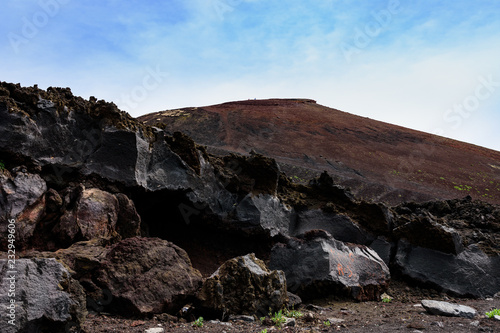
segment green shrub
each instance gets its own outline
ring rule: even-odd
[[[203,319],[204,321],[203,317],[200,317],[193,322],[193,326],[202,327],[203,327]]]
[[[291,310],[285,309],[284,311],[284,315],[289,318],[293,318],[297,319],[303,316],[303,314],[299,311],[292,308]]]
[[[500,316],[500,309],[493,309],[492,311],[484,313],[489,317],[487,318],[493,318],[495,315]]]
[[[275,315],[271,316],[271,320],[274,324],[275,326],[280,327],[286,322],[286,318],[284,315],[282,310],[281,310],[278,312],[273,314]]]

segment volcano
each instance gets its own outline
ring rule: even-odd
[[[458,141],[359,116],[321,105],[310,99],[267,99],[237,101],[210,106],[186,108],[156,112],[139,117],[140,121],[173,132],[182,132],[190,136],[198,143],[206,146],[211,153],[224,155],[231,152],[245,154],[252,151],[274,158],[289,178],[295,182],[304,183],[326,170],[337,183],[347,187],[360,199],[395,204],[407,201],[421,201],[457,198],[468,196],[495,204],[500,204],[500,152]]]

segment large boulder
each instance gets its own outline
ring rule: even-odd
[[[11,261],[0,260],[0,309],[3,315],[0,324],[0,331],[6,333],[13,332],[76,332],[85,319],[87,313],[85,297],[83,289],[79,283],[71,278],[69,273],[62,264],[53,259],[17,259],[13,265]]]
[[[269,268],[285,271],[289,291],[296,293],[302,298],[307,299],[334,294],[349,296],[357,300],[376,300],[387,288],[390,278],[390,272],[383,260],[371,249],[362,245],[346,244],[334,239],[327,232],[320,230],[313,230],[303,235],[301,239],[293,238],[289,239],[287,244],[279,243],[272,248]]]
[[[107,192],[97,189],[83,189],[83,191],[72,209],[65,212],[61,218],[59,223],[55,230],[56,234],[63,240],[70,244],[75,241],[82,240],[88,240],[99,237],[108,238],[117,236],[116,229],[116,225],[118,217],[118,201],[115,196]]]
[[[29,206],[33,204],[40,199],[47,189],[46,183],[39,175],[23,172],[23,170],[19,170],[14,176],[6,175],[0,172],[0,218],[15,218]]]
[[[186,252],[170,242],[156,238],[133,237],[124,240],[110,247],[100,264],[95,280],[98,287],[105,291],[109,291],[110,301],[106,310],[128,315],[145,315],[166,312],[176,312],[192,297],[201,284],[202,277],[198,270],[194,269]]]
[[[395,263],[403,275],[413,280],[427,285],[431,285],[438,289],[460,296],[484,297],[493,295],[500,291],[500,256],[489,256],[482,251],[477,245],[470,245],[463,251],[457,255],[443,252],[432,249],[416,246],[404,240],[399,241],[395,259]]]
[[[16,237],[19,243],[20,247],[33,235],[36,225],[40,219],[44,212],[45,202],[45,198],[44,194],[47,189],[45,181],[38,175],[25,172],[20,170],[13,176],[8,172],[0,173],[0,244],[4,249],[6,240],[8,220],[16,220]]]
[[[393,232],[395,237],[398,241],[396,254],[394,260],[394,267],[407,278],[425,285],[432,285],[437,289],[461,296],[483,297],[493,295],[500,290],[500,207],[478,201],[473,201],[471,197],[460,199],[403,204],[393,208],[396,214],[394,221],[395,227]]]
[[[287,302],[286,278],[282,271],[274,270],[270,271],[266,266],[264,262],[256,258],[254,254],[250,254],[240,257],[234,258],[226,262],[210,277],[205,281],[198,295],[199,302],[202,308],[210,313],[214,316],[220,317],[222,315],[254,315],[263,316],[270,311],[277,311],[283,307]]]

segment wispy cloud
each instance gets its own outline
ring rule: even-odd
[[[193,105],[204,105],[238,99],[278,97],[311,97],[323,104],[377,119],[427,131],[444,128],[446,135],[500,150],[500,141],[492,122],[497,121],[500,104],[500,90],[494,92],[457,130],[443,116],[448,109],[475,91],[479,77],[491,75],[500,82],[500,45],[498,35],[500,28],[500,8],[494,0],[469,1],[461,0],[451,2],[422,0],[411,3],[397,0],[359,1],[330,0],[305,2],[294,0],[284,2],[257,0],[224,0],[116,1],[33,0],[29,1],[5,1],[0,6],[1,54],[0,79],[30,85],[37,83],[41,86],[70,86],[76,94],[113,100],[135,116],[163,109]],[[162,81],[154,85],[146,79],[151,68],[163,72]],[[133,103],[125,102],[123,95],[135,93],[138,97]],[[12,44],[13,33],[23,40],[15,49]],[[354,51],[348,60],[343,45],[351,45]],[[141,87],[147,90],[147,96],[143,97]]]

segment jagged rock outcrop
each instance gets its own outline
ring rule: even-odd
[[[217,317],[233,315],[256,315],[261,316],[265,315],[271,311],[277,311],[283,308],[288,302],[285,275],[282,271],[276,270],[269,271],[264,262],[256,258],[254,254],[248,254],[248,255],[232,259],[226,262],[210,277],[205,281],[198,295],[200,306],[206,311]]]
[[[2,319],[0,323],[0,331],[5,333],[24,332],[49,332],[61,333],[77,331],[84,321],[87,314],[85,296],[83,289],[79,283],[71,278],[70,274],[62,265],[54,259],[17,259],[13,267],[7,260],[0,260],[0,309],[2,313]],[[10,302],[14,299],[15,303]]]
[[[390,274],[389,269],[376,253],[366,246],[350,244],[345,244],[333,238],[326,231],[314,230],[305,234],[299,239],[289,239],[287,244],[278,244],[272,249],[269,268],[282,270],[286,273],[288,289],[303,298],[308,299],[332,294],[349,296],[358,300],[377,300],[386,289],[390,280]]]
[[[411,203],[395,207],[396,214],[394,234],[399,241],[395,255],[394,265],[403,275],[413,280],[459,296],[485,297],[493,295],[500,290],[500,209],[493,205],[471,201],[469,197],[459,200],[436,201],[418,204]]]
[[[5,245],[7,233],[7,219],[16,219],[16,237],[18,249],[26,249],[32,247],[42,250],[51,250],[69,246],[75,242],[97,238],[117,239],[136,236],[140,235],[140,229],[141,219],[136,210],[133,202],[125,195],[121,193],[116,195],[94,188],[85,189],[81,184],[74,188],[68,187],[59,192],[51,188],[47,189],[46,183],[39,175],[18,171],[14,178],[9,174],[0,174],[0,228],[3,232],[0,236],[0,244]],[[28,188],[34,189],[29,192]]]
[[[412,245],[402,239],[398,244],[398,247],[395,259],[395,264],[403,275],[424,284],[459,296],[478,297],[483,297],[492,296],[500,290],[500,256],[491,257],[487,255],[476,245],[471,245],[457,255],[452,254]]]
[[[172,136],[160,129],[147,126],[118,110],[114,104],[93,99],[89,101],[73,96],[69,88],[50,88],[46,91],[35,88],[23,88],[18,85],[2,83],[3,96],[0,96],[0,132],[4,133],[0,139],[0,151],[5,153],[7,165],[20,162],[26,164],[28,171],[41,170],[41,175],[51,186],[64,187],[71,181],[88,182],[102,190],[116,193],[123,189],[133,189],[140,199],[142,193],[177,193],[178,205],[182,203],[192,210],[196,207],[203,207],[203,214],[215,214],[220,219],[225,219],[249,192],[258,196],[269,195],[266,205],[258,204],[258,210],[272,210],[277,206],[276,192],[279,175],[279,168],[274,160],[257,154],[247,157],[233,155],[222,161],[220,165],[212,164],[203,148],[199,147],[189,138],[179,133]],[[261,214],[260,220],[252,220],[253,227],[257,232],[268,233],[270,228],[262,225],[270,224],[264,220],[265,214]],[[240,207],[238,213],[245,209]],[[247,205],[244,199],[242,206]]]

